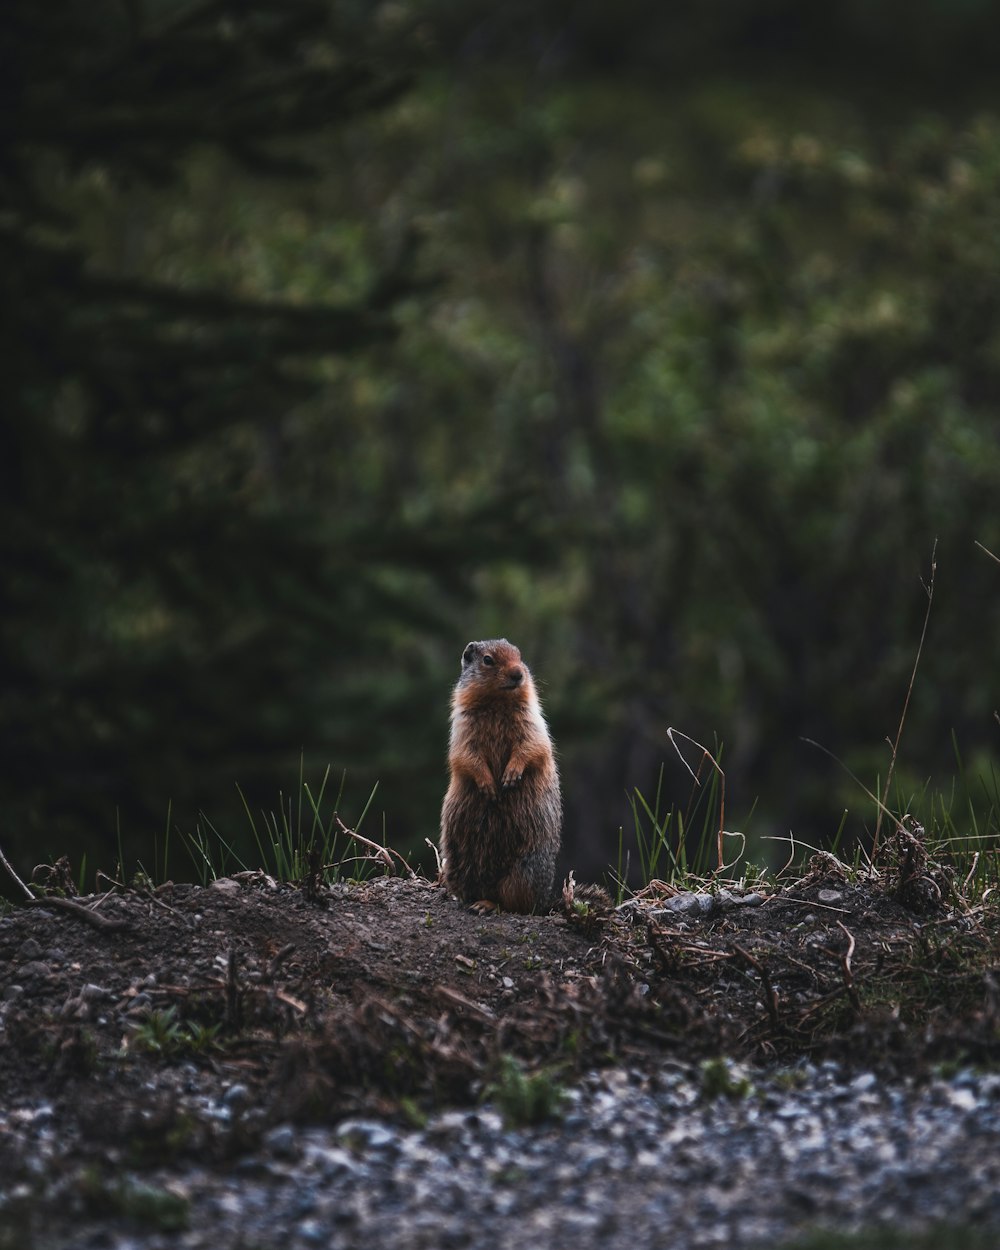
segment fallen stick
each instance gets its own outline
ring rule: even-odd
[[[107,917],[65,897],[52,895],[39,898],[32,896],[28,905],[46,907],[54,907],[68,912],[98,929],[106,932],[121,931],[129,928],[129,922],[125,919],[115,919]]]
[[[841,966],[845,987],[852,1006],[856,1013],[861,1014],[861,1005],[857,990],[854,983],[852,960],[856,944],[854,935],[838,920],[837,923],[847,937],[849,943],[847,951],[840,956]]]
[[[392,856],[396,857],[413,880],[417,875],[401,855],[390,847],[383,846],[359,834],[346,826],[339,816],[335,814],[334,818],[340,832],[373,850],[375,859],[390,868],[390,870],[394,868]]]
[[[2,848],[0,848],[0,861],[14,881],[19,885],[29,901],[34,901],[35,896],[25,883],[21,879],[15,871],[3,852]]]
[[[762,998],[773,1028],[777,1032],[781,1028],[778,997],[772,983],[766,967],[743,947],[733,942],[733,950],[741,957],[758,973],[764,992]]]

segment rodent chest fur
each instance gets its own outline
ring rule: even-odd
[[[505,639],[469,643],[462,656],[462,673],[454,690],[449,757],[450,781],[442,809],[441,842],[444,882],[449,891],[483,909],[495,904],[506,910],[529,912],[547,906],[551,901],[561,827],[561,800],[554,751],[531,675],[517,648]]]

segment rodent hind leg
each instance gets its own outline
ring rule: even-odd
[[[519,866],[500,881],[497,892],[499,904],[504,911],[520,913],[532,913],[540,901],[537,883]]]
[[[481,899],[469,905],[469,910],[480,915],[484,915],[499,911],[499,907],[497,903],[488,899]]]

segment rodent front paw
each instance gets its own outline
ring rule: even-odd
[[[515,772],[508,770],[504,775],[502,781],[502,790],[507,791],[514,788],[522,781],[523,773],[519,771]]]

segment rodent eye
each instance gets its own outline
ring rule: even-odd
[[[495,661],[493,656],[489,654],[483,654],[482,661],[485,666],[495,666]]]

